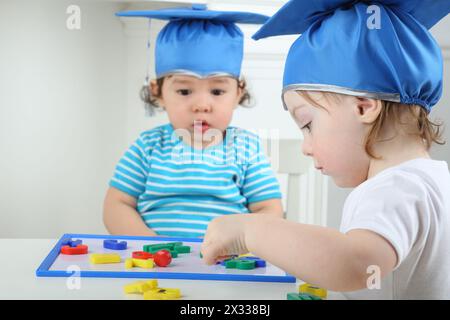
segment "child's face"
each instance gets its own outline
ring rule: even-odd
[[[313,157],[317,169],[321,170],[323,174],[331,176],[337,185],[341,187],[354,187],[366,180],[370,162],[370,158],[365,151],[364,142],[368,128],[360,120],[357,98],[342,95],[338,102],[331,99],[326,99],[321,92],[309,92],[311,98],[323,107],[314,106],[295,91],[289,91],[284,94],[284,101],[291,115],[301,129],[304,136],[302,150],[305,155]]]
[[[188,131],[192,137],[191,142],[197,141],[201,141],[204,146],[215,140],[222,139],[222,135],[231,122],[234,109],[238,106],[243,90],[238,87],[237,80],[233,78],[224,76],[201,79],[192,76],[182,75],[174,75],[165,79],[162,88],[162,94],[159,102],[164,108],[174,129],[184,129]]]

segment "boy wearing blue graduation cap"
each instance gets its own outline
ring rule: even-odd
[[[220,256],[251,252],[305,281],[335,291],[347,292],[348,298],[371,299],[450,299],[450,176],[447,162],[431,160],[428,152],[433,142],[440,143],[440,126],[427,117],[442,95],[443,62],[440,49],[428,30],[450,12],[450,0],[397,0],[359,1],[337,0],[291,0],[281,9],[253,36],[257,39],[284,34],[302,34],[292,46],[287,57],[284,74],[283,104],[304,134],[303,153],[314,158],[316,168],[332,178],[338,186],[355,188],[345,201],[340,231],[324,227],[296,223],[267,216],[220,217],[209,225],[202,248],[205,263],[212,263]],[[380,20],[374,26],[369,19],[375,11]]]
[[[268,17],[252,13],[211,11],[202,6],[151,11],[136,11],[120,12],[118,16],[156,18],[170,21],[158,35],[155,47],[156,80],[152,80],[148,88],[151,93],[147,98],[152,104],[156,104],[167,112],[170,123],[144,132],[139,137],[119,161],[106,196],[104,206],[104,221],[107,228],[113,234],[148,235],[160,235],[182,237],[202,237],[209,222],[217,216],[246,213],[268,213],[278,217],[282,216],[281,195],[278,183],[263,152],[258,137],[246,130],[229,126],[234,111],[246,96],[245,84],[240,78],[240,70],[243,57],[243,34],[235,23],[264,23]]]

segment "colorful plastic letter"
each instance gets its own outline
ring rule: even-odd
[[[63,246],[78,247],[77,246],[82,244],[82,240],[72,240],[71,238],[67,238],[67,239],[62,240],[61,244],[61,248]]]
[[[327,290],[307,283],[306,283],[299,286],[299,293],[304,293],[316,296],[322,299],[326,299],[327,297]]]
[[[156,288],[158,289],[154,289],[144,292],[144,300],[172,300],[177,299],[181,297],[181,294],[180,289],[174,288]]]
[[[121,257],[117,254],[105,254],[95,253],[90,255],[89,259],[92,264],[103,264],[116,263],[120,263],[121,261]]]
[[[72,247],[68,245],[63,246],[61,249],[61,254],[70,255],[76,255],[87,254],[88,252],[88,247],[89,246],[80,244],[75,247]]]
[[[140,259],[144,260],[151,259],[153,258],[153,254],[147,252],[141,251],[136,251],[132,253],[132,258],[136,259]]]
[[[124,287],[124,292],[128,294],[138,293],[143,294],[143,293],[152,289],[157,289],[158,285],[158,284],[157,280],[153,279],[155,280],[143,281],[139,281],[129,284]]]
[[[125,268],[128,269],[132,268],[137,267],[145,269],[150,269],[154,267],[154,263],[153,259],[147,259],[147,260],[130,258],[125,260]]]
[[[114,250],[126,250],[127,248],[127,242],[125,241],[118,242],[118,240],[114,240],[108,239],[109,240],[104,240],[103,245],[104,248]]]

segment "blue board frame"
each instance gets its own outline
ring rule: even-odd
[[[296,278],[287,274],[283,276],[231,274],[217,274],[195,273],[178,273],[156,272],[141,272],[137,273],[120,271],[79,271],[76,276],[83,277],[122,278],[178,279],[193,280],[209,280],[232,281],[274,282],[292,283],[296,283]],[[132,236],[101,235],[83,234],[64,234],[50,252],[40,265],[36,271],[36,277],[70,277],[74,275],[76,271],[69,271],[49,270],[59,255],[62,241],[68,238],[109,239],[126,240],[152,240],[163,241],[202,242],[203,240],[199,238],[156,237]]]

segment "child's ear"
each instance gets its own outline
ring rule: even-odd
[[[245,93],[245,87],[246,85],[244,80],[238,80],[238,85],[237,98],[237,102],[235,108],[237,108]]]
[[[152,79],[154,80],[150,80],[149,87],[148,89],[151,96],[157,99],[157,102],[159,106],[163,107],[162,94],[161,95],[162,88],[160,88],[158,84],[156,79]]]
[[[361,122],[365,124],[370,124],[374,122],[378,117],[382,109],[382,104],[380,100],[371,99],[363,98],[356,98],[357,100],[356,105],[356,109],[357,115]]]
[[[159,87],[156,80],[154,79],[150,81],[149,88],[151,95],[155,97],[158,96],[159,88]]]

